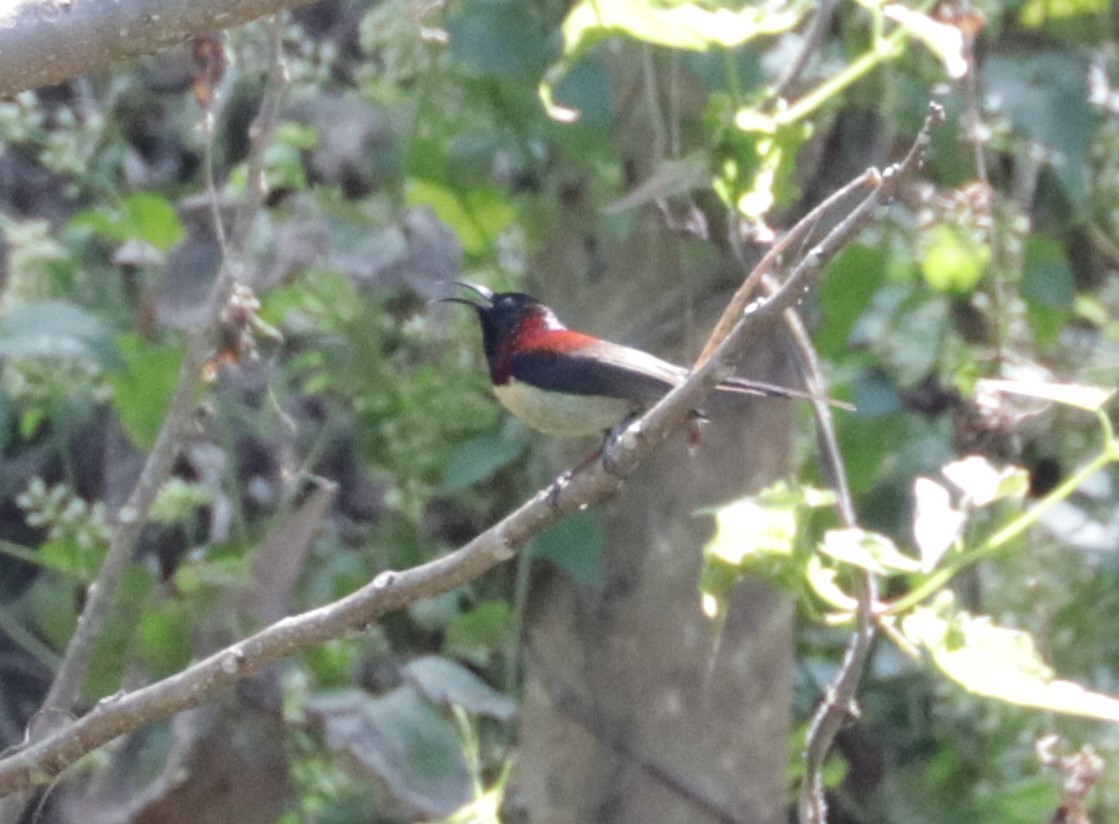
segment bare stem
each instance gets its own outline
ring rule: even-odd
[[[114,606],[119,587],[159,490],[169,475],[189,428],[203,371],[212,351],[215,330],[234,281],[235,262],[232,255],[237,254],[244,239],[244,232],[235,234],[233,248],[223,246],[224,256],[222,266],[211,293],[207,323],[190,333],[167,415],[132,493],[117,513],[108,551],[95,579],[88,588],[86,603],[43,705],[43,710],[70,712],[78,701],[97,641]],[[256,137],[265,140],[270,137],[276,116],[275,99],[279,93],[277,77],[282,69],[279,50],[279,25],[277,21],[273,26],[273,81],[269,84],[258,121],[264,120],[265,126],[258,130]],[[251,188],[239,214],[248,225],[263,199]],[[255,153],[250,162],[250,181],[260,174],[252,171],[253,161],[259,168],[263,152],[254,138]],[[217,197],[211,176],[207,181],[213,199]]]

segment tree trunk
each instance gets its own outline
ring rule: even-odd
[[[792,605],[761,583],[747,582],[734,596],[721,640],[700,610],[698,587],[702,547],[712,528],[712,518],[694,515],[696,509],[730,500],[779,478],[787,470],[794,408],[785,400],[758,400],[709,424],[695,453],[690,455],[684,435],[675,436],[627,482],[619,497],[605,507],[605,586],[595,589],[548,570],[538,571],[529,600],[525,634],[526,664],[519,751],[506,802],[508,824],[624,824],[736,822],[774,824],[785,819],[792,674]],[[669,232],[657,210],[646,208],[629,238],[611,242],[581,180],[565,186],[562,224],[553,230],[529,287],[572,325],[685,362],[696,354],[721,305],[710,296],[723,295],[742,277],[739,268],[713,245]],[[648,175],[650,142],[643,117],[620,113],[616,122],[634,124],[621,138],[625,158]],[[756,352],[742,373],[776,382],[791,379],[780,340],[768,352]],[[576,462],[584,444],[551,463],[554,469]]]

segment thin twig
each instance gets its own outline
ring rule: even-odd
[[[728,304],[696,361],[695,368],[700,368],[709,360],[715,350],[725,339],[744,311],[750,298],[760,283],[762,276],[772,271],[781,255],[800,242],[816,227],[822,217],[830,212],[853,192],[876,185],[876,170],[867,170],[824,200],[775,242],[746,278]],[[737,251],[739,247],[737,236],[732,234],[731,245]],[[731,233],[736,232],[736,227],[732,224]]]
[[[836,735],[853,711],[855,696],[875,638],[873,607],[877,597],[875,576],[864,571],[858,578],[857,590],[856,630],[850,641],[838,673],[829,687],[809,726],[804,753],[805,763],[805,778],[802,784],[798,804],[798,819],[801,824],[826,824],[827,813],[823,782],[823,765]],[[913,170],[922,163],[931,137],[931,130],[944,120],[944,112],[940,106],[931,103],[930,110],[918,138],[898,170],[899,175]],[[846,526],[854,526],[854,510],[847,493],[847,508],[843,507],[844,496],[840,496],[840,514]],[[837,450],[832,460],[842,460]]]
[[[905,162],[873,176],[880,184],[809,252],[770,298],[750,308],[709,360],[620,436],[608,462],[601,461],[574,475],[557,493],[544,490],[496,525],[450,555],[401,572],[386,571],[349,596],[319,608],[281,620],[170,677],[136,691],[106,698],[84,717],[0,761],[0,796],[48,781],[80,757],[120,735],[204,702],[213,692],[248,677],[266,665],[331,640],[354,635],[385,613],[465,584],[497,564],[509,560],[531,538],[570,513],[599,502],[616,492],[625,476],[688,418],[689,414],[724,375],[724,363],[732,362],[763,336],[820,276],[823,266],[871,220],[879,206],[895,197],[902,178],[916,169],[928,143],[928,130],[934,120],[932,116]]]
[[[799,810],[801,823],[825,824],[826,814],[823,786],[823,766],[835,736],[849,712],[874,639],[875,627],[872,618],[872,606],[877,601],[876,582],[870,572],[862,571],[858,592],[857,627],[835,680],[829,687],[809,726],[804,749],[805,773],[800,792]],[[851,528],[857,526],[857,517],[842,454],[838,442],[831,408],[821,399],[826,395],[819,358],[799,314],[791,309],[786,311],[786,322],[797,344],[805,369],[807,389],[817,397],[813,404],[825,466],[830,468],[840,521],[844,527]]]
[[[804,754],[805,764],[805,777],[801,786],[798,807],[799,824],[827,824],[827,810],[823,782],[823,766],[834,739],[846,720],[854,714],[854,698],[871,650],[875,635],[872,607],[876,589],[873,575],[865,571],[857,580],[857,599],[856,630],[848,646],[838,674],[827,690],[809,726]]]
[[[187,334],[186,347],[166,416],[131,494],[115,516],[109,547],[96,577],[88,588],[85,605],[37,717],[52,719],[39,734],[29,733],[27,746],[57,726],[53,719],[69,717],[80,697],[97,642],[111,614],[122,581],[146,523],[151,508],[186,439],[196,405],[195,394],[213,350],[215,334],[235,279],[236,264],[227,245],[223,243],[223,261],[210,296],[206,323]],[[260,135],[270,137],[278,104],[264,105],[278,95],[277,78],[282,76],[278,37],[279,23],[273,22],[273,69],[258,119],[267,111],[273,123],[260,129]],[[252,182],[259,179],[264,152],[254,144],[255,155],[250,155],[249,188],[239,216],[247,227],[263,199],[263,194],[256,195]],[[0,802],[0,824],[18,821],[28,799],[20,794]],[[212,176],[212,166],[207,165],[207,180],[219,239],[224,231]],[[234,235],[235,248],[240,249],[247,229]]]
[[[816,4],[814,15],[805,34],[800,48],[795,58],[786,68],[774,86],[771,94],[772,98],[784,98],[791,87],[796,83],[814,53],[819,50],[828,31],[838,0],[823,0]]]
[[[858,523],[842,453],[839,446],[831,407],[825,399],[828,395],[821,362],[804,322],[796,308],[785,311],[785,323],[796,345],[807,390],[812,397],[813,409],[819,432],[819,438],[825,466],[831,474],[841,523],[846,527],[853,527]],[[770,295],[777,289],[778,281],[772,275],[763,276],[763,284]]]
[[[167,415],[132,493],[116,515],[109,548],[96,578],[88,588],[86,604],[42,708],[69,711],[78,701],[97,640],[113,607],[120,584],[146,522],[149,511],[183,444],[195,409],[195,392],[212,351],[214,334],[234,280],[235,262],[226,256],[211,292],[208,314],[209,322],[188,334],[186,349]],[[262,198],[255,196],[245,214],[258,209]],[[269,92],[265,97],[266,102],[278,92]],[[235,234],[234,241],[243,242],[243,236]],[[270,136],[271,128],[261,132]]]

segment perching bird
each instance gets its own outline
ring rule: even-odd
[[[564,436],[602,434],[632,415],[644,411],[685,380],[688,371],[640,350],[617,344],[565,327],[551,308],[523,293],[496,293],[479,285],[458,281],[454,284],[470,290],[482,299],[482,303],[460,297],[449,297],[436,301],[461,303],[475,308],[482,327],[484,348],[496,397],[507,409],[531,427],[546,433]],[[793,398],[812,398],[808,394],[757,381],[733,377],[718,384],[717,394]]]

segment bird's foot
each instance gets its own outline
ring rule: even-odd
[[[620,479],[625,479],[629,473],[628,469],[623,469],[620,463],[620,455],[636,448],[641,432],[638,427],[633,426],[634,422],[640,417],[637,413],[633,413],[628,416],[605,435],[603,445],[600,451],[601,460],[604,471]]]
[[[555,507],[558,505],[560,496],[562,492],[570,482],[576,471],[586,465],[585,463],[574,469],[568,469],[554,479],[548,488],[545,498],[546,503],[551,507]]]
[[[686,442],[689,453],[693,456],[700,446],[702,438],[703,425],[707,423],[709,419],[701,412],[694,409],[687,420],[686,429]]]

